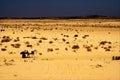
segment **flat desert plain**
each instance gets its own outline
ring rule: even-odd
[[[120,19],[0,19],[0,80],[120,80]],[[19,53],[25,50],[28,50],[30,53],[32,50],[36,50],[36,51],[34,55],[30,55],[30,58],[22,58],[22,55]]]

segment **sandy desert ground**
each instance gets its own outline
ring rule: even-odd
[[[0,19],[0,80],[120,80],[120,19],[56,19],[4,19]],[[29,52],[33,50],[37,50],[36,54],[30,58],[25,58],[23,59],[20,54],[20,52],[24,50],[28,50]],[[115,57],[114,59],[112,58]]]

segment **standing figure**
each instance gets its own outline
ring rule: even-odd
[[[35,58],[34,54],[36,53],[36,50],[35,50],[31,51],[30,55],[31,54],[33,58]]]

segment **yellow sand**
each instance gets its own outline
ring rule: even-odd
[[[0,21],[0,80],[120,80],[120,60],[112,60],[113,55],[114,56],[120,56],[120,20],[118,19],[71,19],[67,20],[65,19],[61,20],[57,19],[58,20],[48,19],[41,20],[39,19],[28,20],[18,19],[1,19]],[[24,58],[26,59],[21,58],[20,52],[24,50],[28,50],[29,52],[33,50],[37,50],[36,54],[30,58]],[[11,40],[7,42],[1,42],[2,41],[4,36],[6,36]],[[16,47],[11,46],[11,44],[20,44],[19,48],[14,48]],[[27,47],[28,44],[33,46],[31,47]],[[101,44],[101,42],[106,42],[105,44]],[[73,46],[77,46],[77,48],[73,48]],[[19,40],[17,40],[17,37],[19,37]],[[3,50],[6,49],[5,51]]]

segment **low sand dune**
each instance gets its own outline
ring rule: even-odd
[[[0,79],[3,80],[120,80],[120,20],[118,19],[108,19],[110,20],[104,19],[100,19],[96,20],[94,19],[90,19],[62,20],[51,20],[47,19],[43,20],[26,20],[18,19],[20,20],[15,19],[11,20],[2,20],[1,18],[0,23]],[[25,58],[24,60],[20,54],[20,52],[25,50],[28,50],[29,52],[33,50],[37,51],[34,56],[30,55],[30,58]]]

